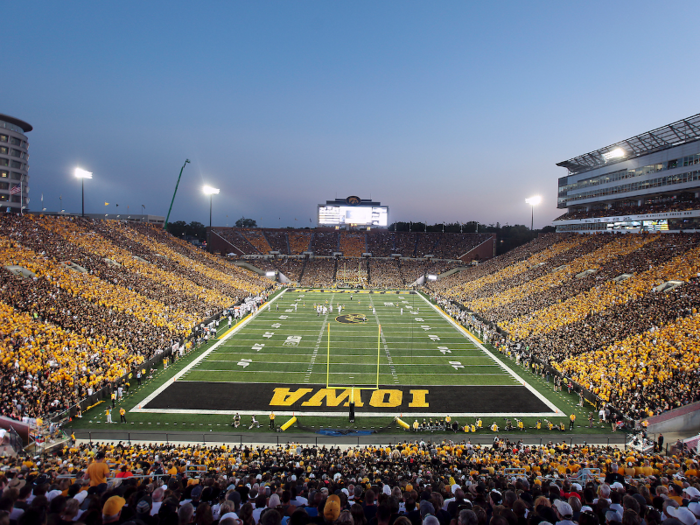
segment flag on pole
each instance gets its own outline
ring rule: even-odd
[[[16,185],[10,190],[10,194],[13,195],[19,194],[21,191],[21,187],[20,185]]]
[[[110,204],[107,202],[105,202],[105,206],[108,206]]]

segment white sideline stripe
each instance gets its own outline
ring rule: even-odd
[[[429,306],[452,324],[457,331],[470,340],[497,363],[500,367],[525,387],[541,401],[547,406],[558,416],[566,415],[562,411],[536,390],[526,381],[521,378],[516,372],[508,367],[491,353],[486,347],[476,341],[472,335],[466,331],[462,330],[456,322],[447,314],[442,312],[426,298],[422,294],[418,294]]]
[[[278,374],[305,374],[308,372],[302,371],[288,371],[270,370],[266,369],[262,370],[248,370],[241,368],[240,370],[234,369],[198,369],[193,372],[221,372],[247,374],[264,372],[268,372]],[[464,376],[472,376],[476,375],[481,376],[489,375],[498,376],[502,376],[502,373],[495,374],[483,373],[474,373],[460,372]],[[455,372],[446,373],[434,372],[429,375],[439,375],[454,376]],[[411,376],[424,377],[426,374],[401,373],[405,376]],[[331,375],[348,375],[354,372],[330,372]],[[333,363],[331,364],[361,366],[353,363]],[[376,365],[367,364],[362,366],[373,366],[376,376]],[[371,375],[371,372],[357,372],[366,375]],[[314,374],[326,374],[326,372],[311,372]],[[389,364],[384,364],[379,367],[389,367]],[[492,367],[495,365],[474,365],[477,366],[487,366]],[[389,376],[390,372],[379,372]],[[413,366],[427,366],[424,364],[419,364]],[[431,365],[434,366],[449,366],[447,365]],[[295,362],[294,364],[299,364]]]
[[[188,372],[197,365],[219,346],[224,343],[232,336],[254,319],[274,302],[286,294],[287,289],[284,289],[282,292],[249,317],[228,333],[224,338],[219,340],[169,380],[140,402],[135,405],[129,412],[146,412],[146,409],[139,408],[139,406],[145,406],[152,400],[170,386],[178,379]]]
[[[331,361],[331,365],[372,366],[376,370],[377,365],[376,362],[372,363],[344,362],[345,361]],[[425,362],[420,363],[407,363],[399,365],[401,366],[434,366],[436,367],[451,366],[453,365],[440,364]],[[274,364],[278,364],[307,365],[307,362],[301,361],[294,361],[290,362],[286,361],[275,361]],[[208,360],[207,363],[217,362],[235,364],[235,360]],[[493,364],[473,364],[472,367],[491,367],[496,366]],[[246,371],[234,368],[230,369],[220,369],[220,371]],[[195,371],[214,371],[217,369],[198,369]],[[389,367],[390,363],[384,362],[379,365]],[[285,373],[280,371],[274,373]]]
[[[203,410],[173,409],[143,409],[138,412],[147,413],[157,413],[191,415],[201,414],[212,415],[228,415],[232,416],[237,413],[244,416],[261,415],[267,411],[261,410],[257,411],[243,410]],[[451,413],[451,417],[490,418],[511,418],[538,417],[543,418],[552,416],[552,412],[540,413],[466,413]],[[394,412],[365,412],[356,410],[356,416],[369,417],[398,417],[403,414],[403,420],[421,417],[436,417],[436,412],[405,413],[400,411]],[[346,407],[340,406],[341,411],[331,412],[279,411],[275,410],[276,416],[303,416],[336,417],[346,415]],[[492,432],[488,429],[483,429],[482,435]],[[183,429],[189,428],[190,425],[182,424]],[[457,434],[467,435],[462,431]],[[242,423],[242,427],[248,426]]]

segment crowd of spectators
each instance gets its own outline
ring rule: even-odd
[[[312,238],[312,232],[308,231],[292,231],[288,232],[289,245],[291,251],[290,255],[301,255],[304,251],[309,251]]]
[[[372,253],[372,257],[388,257],[395,252],[394,245],[394,241],[396,236],[396,232],[382,231],[376,231],[376,230],[367,236],[367,242],[369,253]]]
[[[339,251],[339,234],[335,231],[328,232],[318,231],[313,233],[313,238],[311,246],[311,251],[318,256],[330,256]]]
[[[278,447],[232,447],[228,446],[96,444],[74,445],[45,460],[26,458],[2,458],[0,520],[20,525],[132,523],[162,525],[191,523],[229,525],[516,525],[695,525],[700,515],[699,467],[697,458],[683,451],[674,456],[645,455],[610,447],[550,443],[537,447],[495,439],[492,446],[474,446],[467,442],[406,442],[390,446],[371,446],[342,449],[291,444]]]
[[[370,261],[370,286],[378,288],[400,288],[404,286],[404,281],[400,269],[398,259],[388,258],[377,259],[373,257]]]
[[[556,237],[557,242],[520,254],[506,254],[510,259],[507,264],[497,258],[478,268],[463,270],[460,275],[429,284],[436,300],[452,309],[451,313],[466,325],[474,325],[496,345],[518,349],[527,360],[532,357],[550,365],[623,413],[635,419],[647,417],[700,399],[700,349],[690,341],[696,340],[700,320],[696,310],[700,296],[700,236],[688,234],[624,235],[603,234],[573,237]],[[664,284],[674,281],[680,286]]]
[[[341,232],[340,237],[340,251],[343,253],[344,257],[361,257],[363,253],[366,253],[365,232]]]
[[[333,285],[336,268],[336,260],[331,258],[327,259],[315,258],[307,259],[301,280],[301,286],[328,287]]]
[[[263,231],[266,238],[273,251],[276,251],[284,255],[289,255],[289,248],[287,236],[286,232],[282,230],[275,230],[267,229]]]
[[[105,386],[113,383],[145,361],[189,338],[201,321],[251,295],[257,295],[271,286],[270,282],[172,237],[158,229],[145,225],[128,225],[115,221],[98,221],[70,218],[6,215],[0,219],[0,318],[4,327],[0,340],[2,355],[0,366],[0,413],[13,417],[39,417],[64,410]]]
[[[242,229],[239,230],[249,243],[255,247],[259,254],[263,255],[267,255],[272,249],[266,238],[262,229]]]

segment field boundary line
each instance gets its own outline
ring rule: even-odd
[[[561,416],[567,415],[562,411],[542,394],[533,387],[518,374],[513,370],[508,367],[491,353],[481,342],[468,331],[462,327],[449,315],[436,305],[432,303],[422,294],[418,294],[427,304],[440,314],[461,333],[466,337],[471,340],[502,369],[513,378],[527,389],[554,412],[554,415]]]
[[[223,336],[217,342],[195,359],[143,400],[135,404],[133,408],[128,412],[146,412],[146,410],[140,407],[146,405],[170,386],[178,379],[188,372],[202,361],[216,349],[225,342],[242,328],[254,319],[267,308],[271,307],[270,305],[285,295],[287,288],[270,301],[262,305],[256,313],[252,314],[240,322]]]

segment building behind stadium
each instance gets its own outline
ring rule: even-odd
[[[28,149],[29,144],[26,134],[34,128],[26,122],[8,115],[0,114],[0,205],[4,212],[19,212],[22,206],[26,206],[29,202],[28,195],[29,191],[28,182],[28,160],[29,156]]]
[[[558,184],[558,208],[565,208],[568,212],[554,220],[557,232],[587,232],[694,231],[700,228],[700,113],[689,117],[556,164],[567,169],[569,174],[560,178]]]

